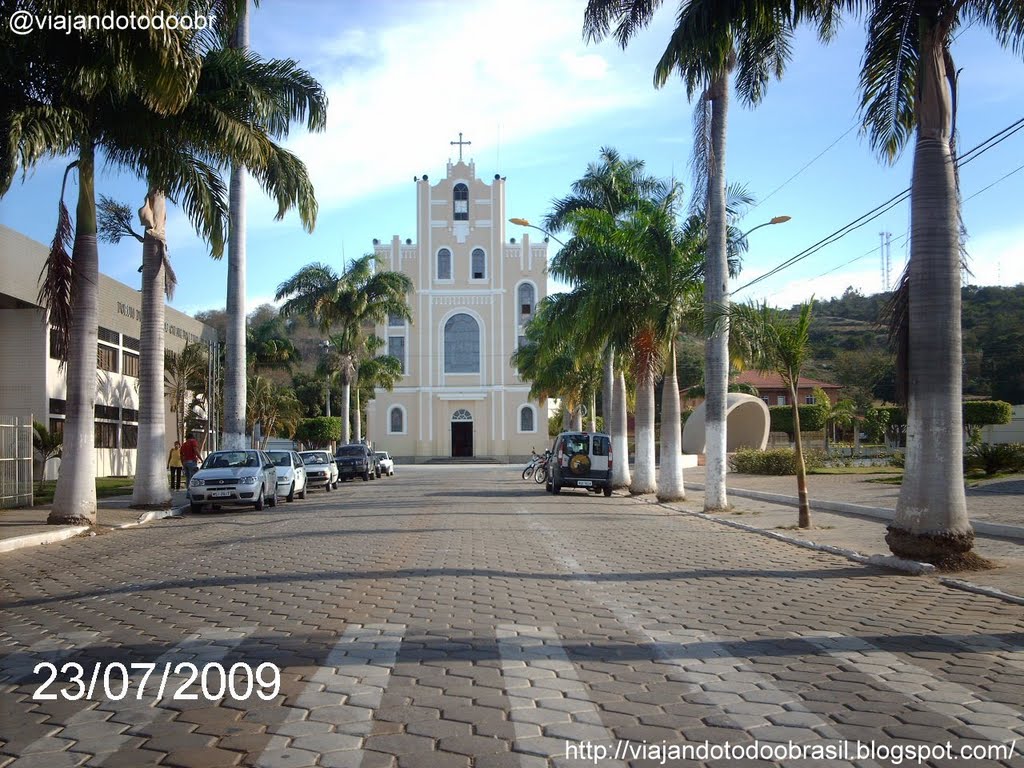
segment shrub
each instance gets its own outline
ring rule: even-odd
[[[899,468],[905,468],[905,453],[901,451],[895,451],[890,458],[890,462],[891,466]]]
[[[746,474],[777,475],[796,475],[795,450],[787,448],[771,449],[772,450],[741,449],[731,456],[730,463],[731,468],[734,472]],[[807,471],[824,466],[824,453],[814,450],[804,451],[804,461]]]
[[[965,470],[979,470],[988,476],[1003,472],[1024,472],[1024,444],[1019,443],[1005,444],[988,444],[982,443],[969,446],[965,452]]]
[[[804,404],[799,406],[799,413],[801,425],[801,432],[815,432],[825,429],[827,418],[828,408],[822,404]],[[793,428],[792,405],[769,406],[770,420],[770,431],[785,432],[792,438]]]
[[[341,418],[336,417],[317,417],[304,419],[300,422],[296,430],[295,439],[305,444],[313,446],[323,446],[333,440],[340,440],[342,432]]]

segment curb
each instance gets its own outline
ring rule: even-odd
[[[91,530],[91,526],[68,526],[45,532],[21,536],[0,540],[0,552],[6,552],[28,547],[58,542],[74,537]]]
[[[812,499],[811,504],[820,510],[864,517],[891,522],[895,513],[893,509],[872,507],[844,502]],[[1000,538],[1024,542],[1024,527],[978,521],[970,521],[975,533]],[[797,497],[743,489],[729,489],[728,493],[737,496],[796,507],[799,503]],[[685,486],[700,491],[704,491],[704,483],[686,483]]]
[[[0,540],[0,553],[46,544],[59,542],[75,537],[92,530],[93,526],[68,526],[45,532],[9,538]],[[173,517],[181,517],[187,505],[181,507],[147,511],[142,514],[136,522],[126,523],[111,527],[110,530],[119,530],[136,527],[152,521]]]

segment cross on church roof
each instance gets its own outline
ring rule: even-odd
[[[463,141],[463,133],[459,131],[459,140],[450,142],[451,145],[459,145],[459,159],[460,163],[463,160],[462,155],[462,149],[463,145],[471,145],[472,141]]]

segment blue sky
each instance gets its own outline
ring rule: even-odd
[[[688,183],[692,108],[678,79],[655,91],[650,77],[670,31],[675,3],[667,3],[651,26],[623,52],[612,41],[588,46],[581,35],[584,0],[476,0],[460,3],[403,0],[327,2],[263,3],[251,16],[251,47],[265,56],[296,58],[326,86],[330,100],[327,131],[314,136],[293,133],[286,142],[309,166],[321,208],[315,233],[305,234],[294,215],[273,222],[274,207],[254,183],[249,186],[248,307],[270,300],[277,285],[306,263],[324,261],[336,266],[371,249],[372,239],[414,235],[414,176],[441,177],[459,130],[473,143],[467,151],[480,177],[507,176],[508,214],[539,221],[553,198],[563,195],[605,145],[646,161],[649,172]],[[828,48],[809,34],[799,35],[785,80],[771,84],[764,102],[753,110],[733,99],[729,114],[727,176],[763,201],[739,223],[745,230],[783,213],[793,220],[752,234],[743,273],[732,287],[741,286],[909,186],[912,154],[908,151],[891,167],[876,157],[856,127],[862,25],[852,19]],[[961,182],[974,283],[1013,285],[1024,282],[1024,170],[1024,130],[962,169]],[[867,293],[882,289],[878,232],[891,232],[893,276],[904,264],[910,210],[905,203],[834,244],[738,296],[788,306],[812,296],[830,297],[853,285]],[[959,146],[963,152],[1024,115],[1024,65],[985,31],[968,27],[955,42],[954,55],[960,71]],[[171,210],[168,223],[169,248],[180,282],[172,305],[187,312],[224,306],[227,261],[215,262],[179,212]],[[63,160],[43,164],[0,199],[0,221],[44,243],[52,239]],[[140,245],[101,245],[101,270],[117,279],[137,285]],[[96,190],[137,206],[145,187],[129,174],[106,169]],[[1013,174],[984,192],[978,192],[1007,173]],[[508,236],[520,236],[520,229],[509,224]]]

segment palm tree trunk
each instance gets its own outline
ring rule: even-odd
[[[591,391],[589,403],[589,431],[592,433],[597,431],[596,399],[596,392]]]
[[[655,401],[653,376],[645,376],[637,385],[636,426],[635,448],[636,454],[636,465],[630,492],[634,494],[647,494],[656,492],[655,443]]]
[[[894,519],[885,538],[894,554],[951,568],[961,567],[972,560],[974,533],[967,515],[962,466],[962,366],[959,213],[959,202],[949,141],[951,113],[943,39],[934,26],[923,22],[917,108],[917,131],[911,192],[911,250],[909,268],[909,351],[906,467]]]
[[[362,441],[361,422],[361,411],[359,386],[358,381],[353,389],[354,406],[353,425],[355,440],[357,444]]]
[[[614,347],[609,343],[605,349],[603,365],[602,390],[602,414],[604,421],[604,429],[610,436],[612,433],[612,417],[614,394],[613,395],[614,381]]]
[[[670,357],[663,383],[662,395],[661,446],[661,470],[658,477],[657,497],[662,501],[675,501],[685,499],[681,446],[681,410],[676,368],[676,350],[674,339],[670,344]]]
[[[567,399],[563,396],[561,405],[562,411],[562,431],[568,431],[572,429],[572,413]]]
[[[247,396],[246,383],[246,215],[245,168],[233,163],[231,170],[229,194],[229,229],[227,295],[226,303],[227,325],[225,352],[225,375],[222,447],[226,449],[245,449],[246,400]],[[238,24],[231,46],[245,51],[249,44],[248,11],[248,0],[246,0],[239,16]]]
[[[576,405],[572,410],[571,415],[571,429],[578,432],[582,431],[582,413],[580,405]]]
[[[799,405],[797,397],[797,389],[790,385],[790,396],[792,407],[794,430],[794,460],[797,478],[799,511],[798,512],[798,527],[802,529],[810,528],[811,524],[809,501],[806,478],[806,469],[803,454],[801,431],[799,416]]]
[[[64,429],[63,451],[53,503],[47,521],[51,524],[93,525],[96,521],[96,490],[95,407],[97,383],[98,317],[98,254],[94,175],[94,150],[90,140],[84,139],[80,149],[79,166],[79,192],[77,205],[73,254],[72,313],[67,367],[66,418]]]
[[[708,97],[711,102],[711,149],[709,158],[707,200],[708,234],[705,274],[705,308],[708,315],[721,314],[728,306],[727,222],[726,217],[725,173],[726,132],[728,103],[728,72],[723,70],[709,86]],[[713,334],[706,341],[705,391],[706,471],[704,511],[712,512],[728,508],[726,489],[726,454],[727,438],[726,409],[728,385],[728,318],[726,314]]]
[[[160,190],[151,188],[140,216],[146,229],[143,246],[142,299],[142,317],[140,331],[141,354],[140,359],[139,419],[135,479],[132,497],[132,506],[146,508],[170,506],[171,498],[166,467],[167,442],[163,391],[164,365],[165,271],[164,267],[165,231],[165,194]]]
[[[343,444],[349,444],[351,435],[350,430],[350,418],[351,386],[350,381],[346,377],[343,381],[342,387],[343,391],[341,420],[342,424],[342,436]]]
[[[621,488],[630,486],[632,482],[629,460],[628,437],[628,423],[625,379],[624,372],[620,369],[614,379],[614,383],[611,414],[612,422],[611,431],[613,450],[613,475],[612,480],[614,488]]]

